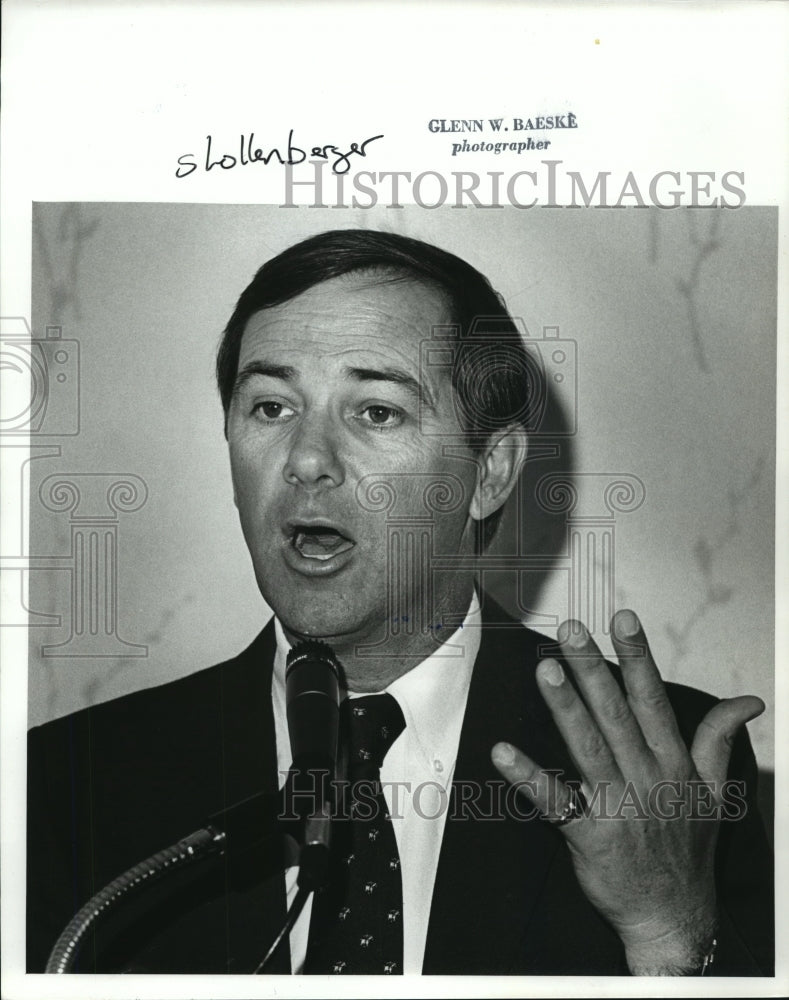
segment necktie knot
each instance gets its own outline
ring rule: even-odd
[[[389,694],[380,694],[345,700],[343,704],[346,708],[349,736],[349,768],[355,773],[361,772],[370,776],[378,772],[389,749],[405,728],[405,721],[401,708],[393,696]]]

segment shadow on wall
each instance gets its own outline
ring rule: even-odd
[[[518,484],[506,506],[499,529],[492,543],[480,561],[478,578],[481,591],[487,592],[510,614],[536,628],[558,626],[561,615],[537,614],[534,609],[540,605],[540,596],[551,574],[567,557],[567,513],[561,504],[547,503],[539,485],[551,481],[565,497],[575,493],[575,405],[574,386],[567,392],[563,372],[557,372],[555,358],[561,357],[568,349],[563,341],[561,348],[544,340],[530,344],[528,337],[526,343],[535,362],[532,378],[536,402],[530,413],[532,422],[527,460]]]

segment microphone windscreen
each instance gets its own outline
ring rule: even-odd
[[[336,657],[330,646],[318,640],[304,640],[292,648],[287,656],[286,679],[286,709],[294,770],[317,770],[333,772],[336,764],[339,720],[340,684],[339,678],[340,668]]]

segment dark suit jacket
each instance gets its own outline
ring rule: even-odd
[[[127,868],[205,824],[207,816],[258,791],[277,792],[275,737],[270,693],[275,640],[271,623],[239,657],[176,681],[90,708],[31,731],[29,749],[28,871],[28,970],[41,972],[59,932],[86,899]],[[574,774],[574,768],[535,684],[535,666],[548,640],[510,620],[488,602],[480,651],[472,677],[434,893],[424,963],[424,973],[469,974],[628,974],[620,941],[580,892],[561,833],[542,820],[484,819],[485,799],[460,801],[459,787],[501,788],[501,778],[490,763],[490,747],[501,739],[520,747],[542,765]],[[233,851],[151,886],[103,923],[83,947],[77,971],[141,971],[171,973],[247,973],[254,969],[282,924],[285,908],[279,839],[251,850]],[[721,927],[714,974],[772,975],[773,954],[773,880],[770,853],[756,806],[756,768],[746,733],[737,739],[729,775],[746,781],[748,808],[742,820],[721,823],[717,859]],[[670,685],[670,696],[686,741],[715,699],[691,688]],[[290,972],[286,947],[270,971]]]

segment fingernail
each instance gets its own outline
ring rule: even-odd
[[[550,659],[542,661],[541,674],[545,681],[552,686],[557,687],[563,683],[565,675],[561,666],[556,660]]]
[[[563,644],[567,644],[575,648],[582,648],[586,643],[588,639],[588,632],[581,622],[575,621],[568,621],[561,624],[558,634],[559,641]]]
[[[618,634],[623,637],[631,637],[637,634],[639,627],[639,621],[633,612],[629,610],[623,610],[617,617],[616,629]]]
[[[751,712],[745,720],[745,722],[753,721],[754,719],[758,717],[765,711],[766,707],[764,701],[756,696],[753,696],[755,703]]]
[[[498,743],[493,749],[492,755],[495,764],[506,766],[511,765],[515,759],[515,752],[513,747],[507,743]]]

